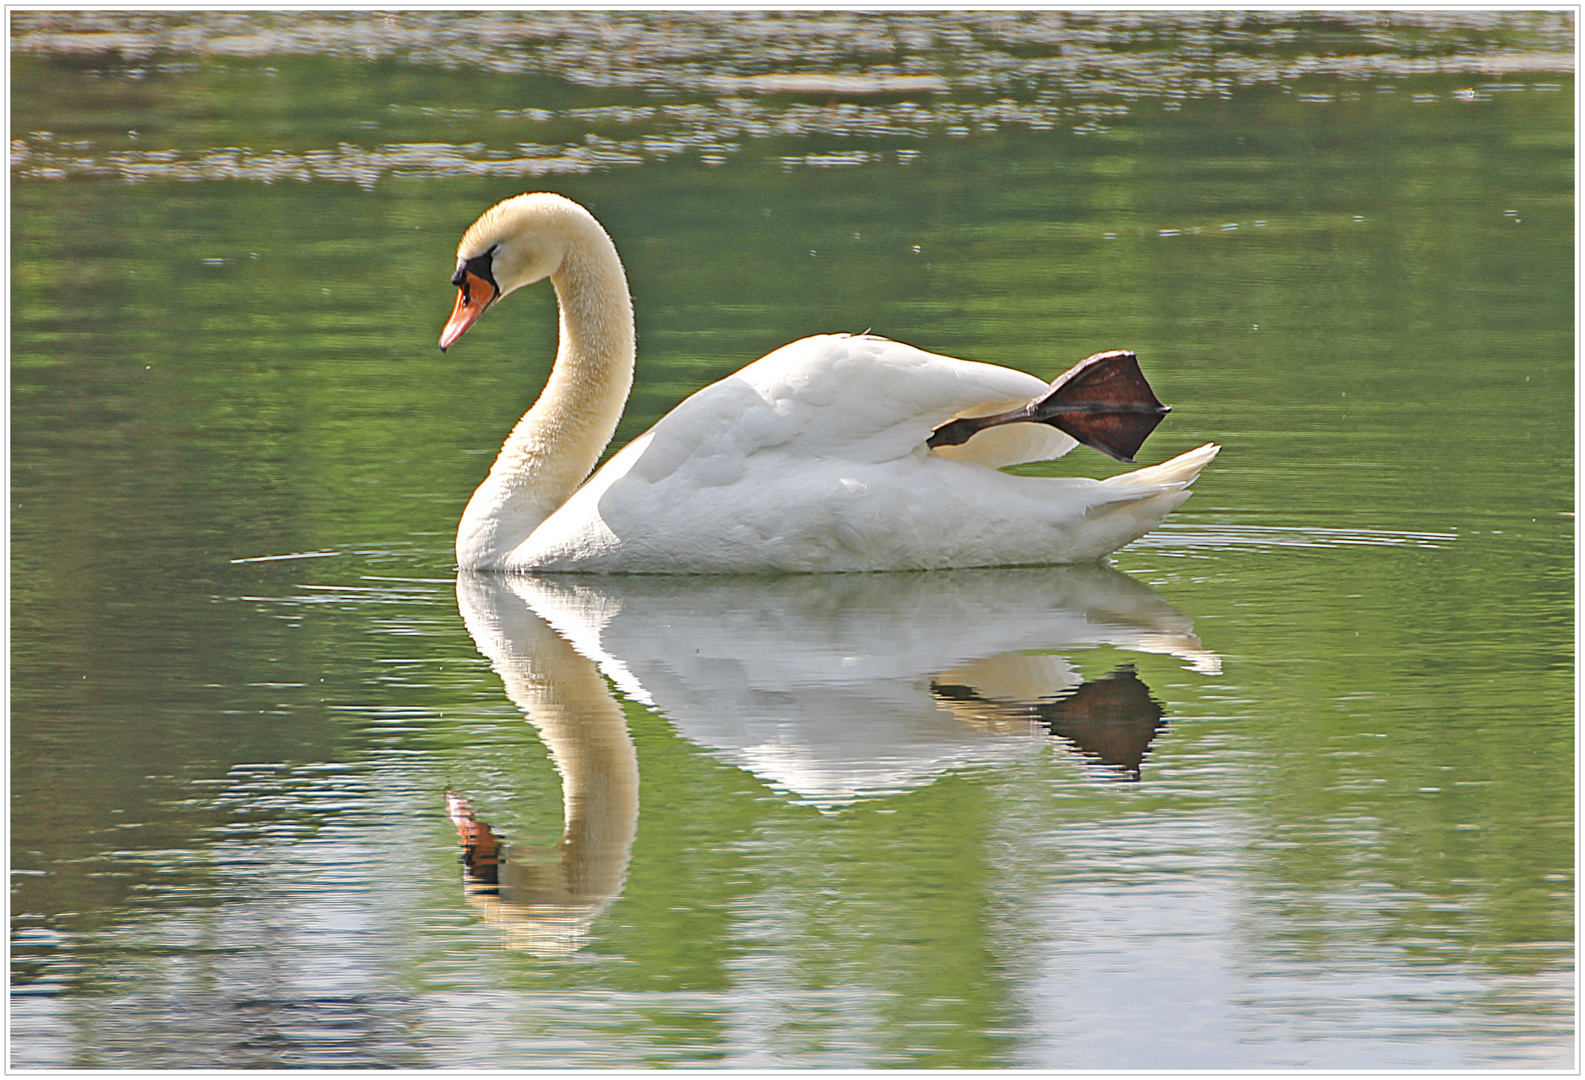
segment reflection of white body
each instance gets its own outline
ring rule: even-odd
[[[1016,477],[997,471],[1003,465],[1057,458],[1077,444],[1073,438],[1041,423],[1015,422],[987,429],[958,446],[926,447],[933,431],[955,418],[997,415],[1031,402],[1049,387],[1024,372],[942,356],[873,336],[826,335],[793,342],[693,395],[589,477],[619,420],[634,374],[633,312],[622,265],[608,236],[583,207],[554,195],[532,193],[493,206],[467,232],[458,247],[458,304],[440,340],[447,348],[498,298],[549,276],[560,304],[560,346],[543,394],[516,426],[462,515],[457,538],[458,563],[465,569],[693,572],[848,571],[1091,561],[1145,534],[1189,495],[1188,487],[1218,449],[1208,444],[1169,461],[1107,479]]]
[[[1215,672],[1220,662],[1193,637],[1190,621],[1146,586],[1105,567],[1054,567],[933,573],[735,578],[482,576],[498,590],[510,589],[631,698],[653,706],[689,740],[806,802],[824,807],[921,786],[951,769],[1004,761],[1039,744],[1027,735],[966,725],[930,693],[933,681],[970,686],[987,699],[1030,702],[1053,699],[1082,681],[1064,658],[1035,650],[1068,650],[1103,644],[1134,651],[1177,655],[1198,671]]]

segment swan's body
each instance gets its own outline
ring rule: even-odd
[[[464,570],[657,572],[864,571],[1087,561],[1115,550],[1147,532],[1189,495],[1188,486],[1219,449],[1209,444],[1168,462],[1108,479],[1014,477],[998,471],[1000,466],[1059,457],[1077,442],[1044,423],[1002,422],[955,446],[926,446],[934,431],[955,417],[1000,414],[1041,396],[1048,384],[1024,372],[941,356],[875,336],[827,335],[795,341],[693,395],[584,481],[615,429],[632,380],[634,353],[631,304],[616,248],[587,210],[556,195],[534,194],[507,200],[481,216],[459,244],[458,305],[441,341],[448,347],[496,298],[549,275],[560,300],[560,348],[546,389],[508,438],[489,476],[474,494],[459,525],[456,556]]]

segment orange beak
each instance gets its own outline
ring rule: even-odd
[[[475,322],[497,297],[497,291],[489,281],[471,272],[464,272],[460,283],[455,307],[439,339],[440,349],[445,351]]]

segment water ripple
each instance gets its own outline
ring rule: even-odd
[[[1363,546],[1404,547],[1436,549],[1459,539],[1457,533],[1301,526],[1268,526],[1232,524],[1188,524],[1168,522],[1135,543],[1135,547],[1162,549],[1210,549],[1251,548],[1261,550],[1284,548],[1333,548]]]

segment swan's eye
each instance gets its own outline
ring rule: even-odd
[[[500,245],[493,245],[486,252],[460,263],[452,279],[452,284],[462,290],[464,299],[468,300],[469,288],[467,279],[470,274],[487,282],[497,295],[501,291],[494,278],[492,266],[494,255]]]

